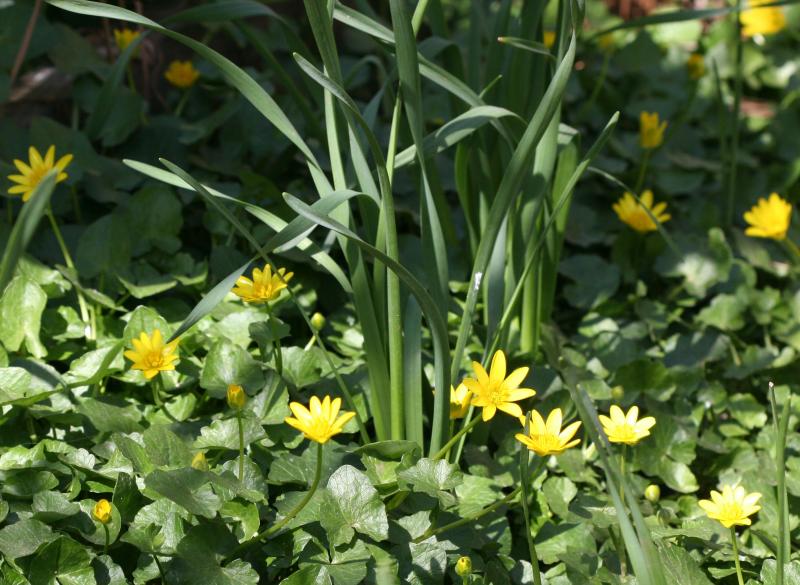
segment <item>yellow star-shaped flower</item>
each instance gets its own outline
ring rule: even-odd
[[[292,402],[288,405],[294,416],[285,418],[285,423],[300,431],[310,440],[323,444],[335,435],[341,433],[344,426],[349,420],[355,416],[355,412],[343,411],[339,414],[341,403],[341,398],[336,398],[332,400],[330,396],[325,396],[321,402],[317,396],[312,396],[308,408],[297,402]]]
[[[710,494],[712,500],[701,500],[697,503],[706,513],[709,518],[719,521],[724,527],[729,528],[736,525],[747,526],[751,524],[750,516],[758,512],[762,507],[756,503],[763,496],[756,492],[748,494],[742,486],[724,485],[722,493],[712,490]]]
[[[640,441],[641,439],[650,435],[649,429],[653,427],[656,423],[656,419],[652,417],[646,417],[638,420],[639,410],[638,406],[632,406],[626,415],[618,405],[612,405],[610,409],[610,416],[600,415],[598,417],[610,442],[634,445]]]
[[[17,175],[9,175],[8,179],[17,184],[8,189],[8,193],[12,195],[21,195],[24,202],[29,200],[34,191],[47,173],[54,169],[59,170],[56,179],[57,183],[65,180],[69,177],[64,171],[73,158],[72,154],[65,155],[55,161],[55,146],[51,145],[43,158],[34,146],[29,147],[29,160],[28,164],[20,160],[13,160],[14,164],[21,174]]]
[[[654,197],[651,190],[644,190],[640,198],[641,204],[631,193],[627,192],[611,206],[621,221],[641,234],[657,230],[657,224],[653,220],[654,216],[659,223],[667,222],[672,216],[666,212],[667,205],[664,201],[654,205]]]
[[[563,415],[560,408],[556,408],[549,413],[546,422],[538,411],[534,410],[531,413],[530,425],[528,434],[518,433],[514,436],[530,450],[541,456],[557,455],[579,443],[581,439],[573,439],[581,424],[580,420],[573,423],[562,430]],[[523,416],[519,421],[524,425],[527,419]]]
[[[462,383],[473,393],[472,402],[474,406],[483,408],[482,417],[484,421],[491,420],[498,409],[517,418],[522,416],[522,409],[515,402],[534,396],[536,392],[532,389],[519,387],[528,374],[529,368],[525,367],[518,368],[506,377],[506,359],[503,350],[497,350],[492,359],[489,374],[480,363],[474,361],[472,365],[476,378],[465,378]]]
[[[289,280],[294,276],[292,272],[287,273],[285,268],[281,268],[273,274],[272,267],[267,263],[263,269],[255,268],[252,273],[252,279],[245,276],[240,276],[232,292],[241,298],[243,301],[251,303],[264,303],[277,299],[283,289],[287,288]]]
[[[154,378],[159,372],[175,370],[175,363],[178,359],[178,339],[166,344],[159,329],[154,329],[151,335],[143,332],[131,341],[135,349],[124,352],[125,357],[133,362],[131,368],[142,371],[148,380]]]
[[[768,199],[760,198],[757,204],[744,214],[744,218],[748,225],[744,234],[749,236],[781,240],[785,239],[790,225],[792,210],[792,205],[783,199],[776,193],[772,193]]]

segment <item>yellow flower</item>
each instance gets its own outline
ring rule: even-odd
[[[546,422],[538,411],[534,410],[531,413],[531,420],[528,434],[518,433],[514,436],[529,449],[540,456],[557,455],[579,443],[580,439],[572,439],[581,425],[581,421],[576,421],[565,428],[561,429],[563,417],[561,409],[557,408],[549,413]],[[526,417],[520,417],[520,422],[524,425],[526,421]]]
[[[247,397],[241,385],[229,384],[227,390],[227,402],[230,407],[236,410],[242,409],[246,403]]]
[[[27,164],[20,160],[14,159],[14,163],[21,175],[9,175],[8,179],[17,184],[8,189],[8,193],[12,195],[22,194],[22,201],[28,201],[35,189],[47,173],[55,168],[59,171],[56,179],[57,183],[65,180],[69,177],[64,171],[73,158],[73,154],[68,154],[55,161],[55,146],[51,145],[48,149],[44,158],[34,146],[29,147],[29,163]]]
[[[140,33],[141,32],[127,28],[114,29],[114,39],[116,44],[120,51],[124,51],[133,41],[139,37]]]
[[[697,503],[706,513],[709,518],[719,521],[726,529],[736,525],[747,526],[751,524],[750,516],[758,512],[762,507],[756,503],[763,496],[759,493],[746,493],[745,489],[741,486],[724,485],[722,493],[712,490],[710,494],[712,500],[701,500]]]
[[[760,198],[757,204],[744,214],[744,219],[749,225],[744,234],[753,237],[769,238],[777,240],[785,239],[791,221],[792,205],[782,198],[776,193],[772,193],[768,199]]]
[[[331,396],[325,396],[321,402],[318,397],[312,396],[310,400],[310,410],[300,403],[292,402],[288,405],[295,417],[288,417],[284,420],[287,424],[300,431],[310,440],[323,444],[333,436],[340,433],[347,422],[355,416],[355,412],[343,411],[338,417],[342,400],[338,398],[331,400]]]
[[[450,419],[459,419],[464,417],[467,413],[469,409],[472,393],[462,382],[455,390],[451,385],[450,402]]]
[[[529,367],[518,368],[506,377],[506,359],[502,350],[498,350],[493,357],[488,375],[480,363],[473,361],[472,365],[476,378],[465,378],[462,383],[473,393],[472,404],[483,408],[482,417],[484,421],[491,420],[498,409],[517,418],[522,416],[522,409],[515,402],[534,396],[536,392],[532,389],[518,387],[528,375]]]
[[[782,31],[786,26],[786,18],[782,9],[777,6],[762,8],[753,8],[772,2],[772,0],[750,0],[749,4],[750,8],[741,13],[742,34],[748,38],[757,35],[769,35]]]
[[[610,418],[603,415],[599,415],[599,419],[610,442],[634,445],[640,441],[641,439],[650,435],[649,429],[653,427],[656,423],[655,417],[646,417],[638,420],[639,410],[637,406],[632,406],[626,415],[619,406],[612,405],[610,409]]]
[[[94,519],[103,524],[107,524],[112,519],[112,508],[110,502],[105,499],[101,499],[94,505],[92,512]]]
[[[616,47],[615,41],[614,37],[612,33],[608,33],[601,35],[598,39],[598,45],[601,50],[606,53],[612,52]]]
[[[643,233],[657,230],[657,225],[651,215],[657,219],[659,223],[663,223],[671,219],[671,215],[665,212],[667,204],[663,202],[653,205],[654,201],[654,197],[651,190],[645,190],[640,197],[641,203],[635,199],[631,193],[627,192],[615,203],[612,206],[620,220],[638,232]]]
[[[164,75],[168,82],[177,88],[184,89],[191,87],[196,82],[200,75],[199,71],[196,69],[191,61],[186,61],[174,60],[169,65]]]
[[[156,376],[160,371],[168,371],[175,370],[175,362],[178,358],[177,351],[179,338],[165,345],[160,329],[155,329],[150,336],[143,331],[139,337],[132,340],[134,350],[129,350],[124,353],[125,357],[132,361],[132,369],[143,371],[145,377],[149,380]]]
[[[555,43],[556,35],[555,31],[549,30],[545,30],[543,36],[543,41],[546,48],[552,48]]]
[[[198,470],[203,471],[209,471],[209,465],[206,457],[204,452],[200,451],[194,455],[191,463],[191,467]]]
[[[652,113],[644,111],[640,113],[640,144],[643,149],[653,149],[657,148],[662,144],[664,132],[667,126],[667,121],[661,121],[657,112]]]
[[[275,299],[279,296],[281,291],[287,287],[289,280],[294,276],[292,272],[286,273],[286,268],[281,268],[275,273],[272,272],[272,268],[269,264],[265,264],[263,271],[255,267],[252,273],[252,279],[245,276],[240,276],[232,292],[246,302],[255,303],[264,303]]]
[[[687,68],[689,76],[692,80],[697,80],[703,77],[705,74],[706,69],[703,55],[699,53],[692,53],[687,60]]]

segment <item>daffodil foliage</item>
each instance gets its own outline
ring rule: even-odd
[[[797,585],[800,581],[800,232],[795,211],[800,193],[800,7],[794,2],[687,3],[483,0],[105,2],[0,0],[0,584],[19,585],[576,585]]]

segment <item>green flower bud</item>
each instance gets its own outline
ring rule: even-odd
[[[469,576],[472,572],[472,563],[470,557],[466,556],[461,556],[456,563],[455,569],[458,576],[463,577]]]
[[[325,316],[318,312],[315,312],[311,317],[310,321],[312,326],[314,330],[318,332],[322,330],[326,324],[326,320]]]
[[[652,503],[656,503],[660,500],[661,491],[659,485],[655,484],[650,484],[645,488],[644,494],[645,498]]]
[[[611,391],[611,395],[614,402],[621,402],[624,397],[625,393],[623,387],[618,385],[613,387]]]

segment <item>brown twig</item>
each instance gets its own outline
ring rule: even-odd
[[[10,77],[10,85],[12,87],[21,68],[29,47],[33,32],[41,10],[42,0],[35,0],[34,8],[30,17],[21,43],[14,62]]]

